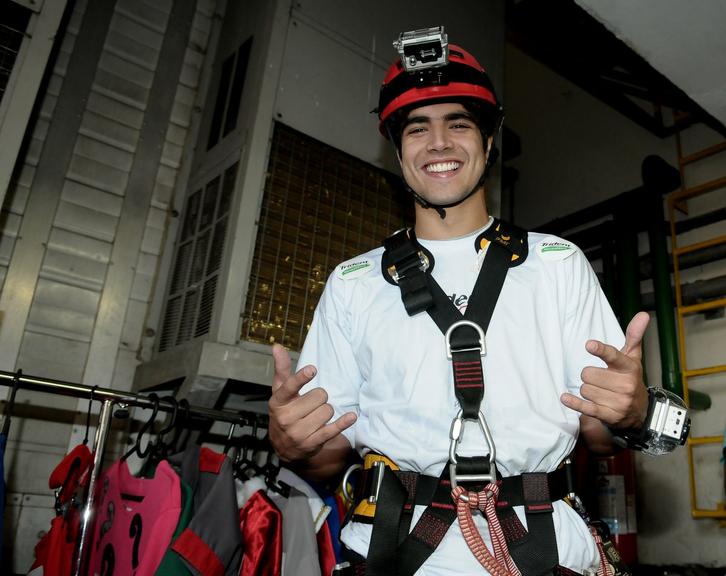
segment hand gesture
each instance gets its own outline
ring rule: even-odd
[[[332,422],[328,423],[334,414],[334,410],[327,402],[327,392],[321,388],[314,388],[302,395],[299,394],[301,388],[315,377],[317,370],[310,364],[293,374],[291,370],[291,359],[286,349],[277,343],[272,349],[275,366],[275,373],[272,385],[272,394],[268,404],[270,417],[269,428],[269,437],[276,452],[283,461],[292,462],[309,459],[317,454],[327,442],[339,436],[341,432],[352,425],[356,419],[355,413],[349,412]]]
[[[596,418],[608,426],[614,428],[638,428],[642,426],[647,415],[648,395],[642,378],[642,339],[650,319],[646,312],[640,312],[633,317],[626,330],[626,343],[620,350],[596,340],[589,340],[586,344],[587,351],[605,362],[606,368],[590,366],[583,369],[581,376],[583,383],[581,387],[582,399],[566,392],[560,397],[564,405],[585,415]]]

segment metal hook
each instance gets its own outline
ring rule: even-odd
[[[123,455],[121,459],[125,460],[130,456],[135,453],[142,459],[148,455],[152,446],[152,442],[147,442],[146,450],[141,448],[141,442],[143,435],[150,430],[149,435],[153,434],[153,424],[159,409],[159,396],[153,392],[149,394],[148,399],[153,402],[152,414],[148,421],[143,425],[139,431],[135,442],[131,449],[127,453]]]
[[[94,399],[94,394],[98,386],[94,385],[91,389],[87,411],[86,420],[85,434],[82,443],[87,446],[89,438],[90,420],[92,408],[92,404]]]
[[[7,437],[9,432],[12,411],[14,406],[17,389],[20,387],[20,380],[22,376],[22,369],[19,369],[14,376],[9,400],[7,401],[4,412],[4,420],[1,434]]]

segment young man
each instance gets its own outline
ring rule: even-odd
[[[393,469],[440,479],[450,492],[460,471],[450,461],[481,461],[488,472],[506,478],[528,473],[553,473],[567,457],[581,433],[591,448],[604,453],[612,447],[609,428],[639,428],[645,419],[649,403],[641,372],[641,341],[649,316],[641,312],[630,322],[625,339],[585,257],[575,246],[558,238],[530,233],[511,256],[511,262],[489,323],[481,363],[486,391],[479,407],[461,399],[457,387],[465,389],[467,379],[453,374],[441,328],[427,312],[407,313],[397,281],[382,263],[384,250],[380,247],[339,266],[327,283],[295,372],[286,351],[277,344],[273,350],[276,370],[270,402],[270,437],[279,457],[307,477],[320,480],[342,471],[352,451],[385,456],[385,482],[369,472],[368,495],[384,493]],[[381,91],[381,131],[395,143],[404,179],[415,196],[415,245],[429,257],[421,266],[462,314],[474,305],[472,293],[496,243],[507,244],[510,238],[487,213],[484,182],[502,110],[484,69],[465,50],[450,44],[448,62],[427,73],[409,74],[398,60],[388,72]],[[551,514],[549,549],[550,561],[578,572],[598,569],[599,556],[592,536],[579,514],[553,494],[543,505]],[[447,528],[428,519],[419,533],[441,532],[414,569],[421,576],[487,573],[472,553],[456,520]],[[365,512],[365,499],[341,535],[346,547],[379,566],[365,573],[405,573],[408,568],[381,568],[381,563],[400,560],[378,554],[387,541],[374,533],[386,518]],[[478,513],[473,521],[491,549],[487,521]],[[414,527],[427,508],[417,500],[410,526]],[[536,523],[517,506],[513,508],[522,526]],[[461,504],[449,496],[437,506],[450,509]],[[467,430],[462,436],[453,433],[452,421]],[[405,548],[396,548],[395,557],[408,554]],[[393,545],[404,536],[393,532]],[[461,421],[466,402],[470,415]],[[381,496],[376,507],[389,506]]]

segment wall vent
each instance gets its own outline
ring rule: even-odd
[[[234,189],[238,163],[235,163],[210,179],[204,186],[197,189],[187,197],[175,249],[174,261],[158,348],[160,352],[209,333],[212,321],[217,284],[224,252],[232,193]]]
[[[300,350],[328,275],[338,263],[380,245],[385,237],[413,220],[413,201],[403,190],[398,177],[279,123],[275,124],[272,144],[242,327],[241,340],[266,343],[279,342],[291,349]]]

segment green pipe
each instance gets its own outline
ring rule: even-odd
[[[618,275],[619,319],[624,331],[630,321],[641,309],[641,299],[638,258],[638,234],[634,216],[640,212],[633,206],[621,206],[614,211],[615,228],[618,232],[616,236],[616,248]],[[647,386],[647,377],[645,371],[645,364],[643,360],[643,379]]]
[[[683,391],[679,361],[677,335],[674,314],[674,302],[672,292],[669,258],[666,242],[666,238],[663,232],[663,210],[662,199],[660,195],[650,194],[648,198],[649,207],[645,212],[648,216],[648,233],[654,290],[655,309],[657,321],[662,372],[662,384],[664,388],[682,397]]]

